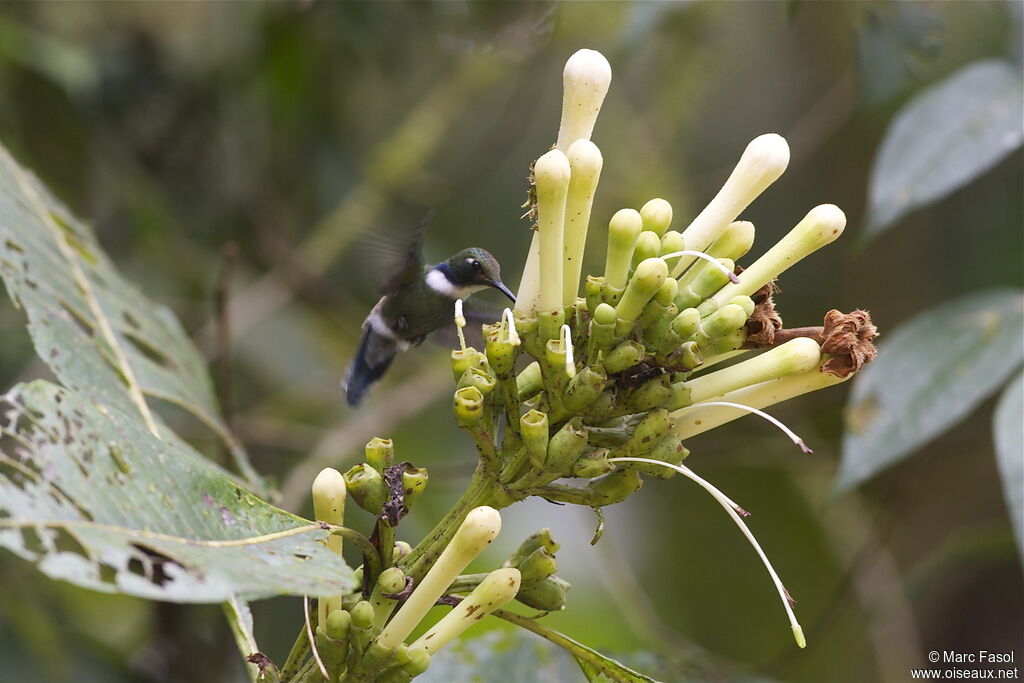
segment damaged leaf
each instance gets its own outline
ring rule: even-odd
[[[0,544],[36,566],[43,574],[95,590],[174,602],[220,602],[283,594],[335,594],[353,589],[354,573],[323,545],[329,532],[306,520],[273,507],[238,486],[227,474],[176,442],[158,440],[134,414],[94,404],[71,391],[43,381],[20,385],[0,398]]]
[[[28,329],[38,354],[64,386],[92,400],[138,416],[156,432],[167,431],[152,412],[150,397],[170,401],[188,411],[222,438],[249,484],[258,487],[259,477],[251,468],[240,444],[233,438],[219,413],[205,363],[171,311],[147,299],[122,278],[100,246],[93,231],[69,212],[33,175],[23,169],[0,144],[0,275],[13,301],[28,316]]]

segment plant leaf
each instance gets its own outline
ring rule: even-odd
[[[95,404],[66,389],[42,380],[17,386],[0,399],[0,544],[33,563],[46,575],[96,590],[175,602],[216,602],[283,594],[327,595],[351,590],[355,583],[352,571],[322,544],[329,534],[314,523],[275,508],[242,489],[222,471],[175,441],[161,441],[148,431],[136,415]]]
[[[154,304],[123,280],[98,243],[92,230],[76,219],[36,178],[19,166],[4,147],[0,146],[0,274],[11,298],[27,314],[29,331],[38,354],[65,386],[94,401],[140,416],[155,433],[162,432],[144,395],[170,401],[192,413],[225,441],[246,479],[255,486],[260,480],[220,416],[204,361],[168,308]]]
[[[885,135],[871,172],[868,217],[864,236],[875,236],[912,209],[934,202],[974,179],[1021,145],[1024,140],[1024,108],[1021,76],[1010,63],[999,60],[985,60],[970,64],[916,96],[897,114]]]
[[[993,421],[994,440],[998,467],[1002,481],[1004,493],[1020,553],[1024,561],[1024,418],[1024,373],[1022,373],[1003,391],[997,406]]]
[[[902,458],[967,415],[978,403],[991,394],[1024,359],[1021,332],[1024,321],[1024,298],[1020,290],[990,290],[960,297],[916,316],[889,335],[881,345],[878,359],[863,369],[855,379],[846,411],[847,428],[837,486],[840,491],[854,487]]]

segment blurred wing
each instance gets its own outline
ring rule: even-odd
[[[430,209],[412,235],[407,247],[399,252],[394,267],[387,270],[390,275],[380,288],[382,295],[391,294],[406,285],[414,281],[423,274],[424,263],[422,253],[422,249],[425,231],[435,213],[435,209]]]
[[[505,306],[474,297],[463,302],[463,314],[466,319],[467,323],[463,331],[467,345],[482,351],[484,347],[481,325],[496,322],[500,319]],[[452,319],[444,326],[430,335],[429,339],[433,343],[449,349],[459,348],[457,329]]]

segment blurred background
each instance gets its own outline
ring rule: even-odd
[[[883,335],[920,311],[967,292],[1022,283],[1022,156],[1018,149],[965,187],[905,217],[870,242],[862,232],[872,164],[891,118],[917,93],[979,58],[1020,59],[1020,2],[449,3],[19,3],[0,7],[0,140],[94,228],[120,269],[153,299],[170,305],[210,358],[230,420],[259,468],[280,483],[283,507],[309,515],[308,485],[321,466],[348,469],[374,434],[395,438],[399,457],[429,468],[432,482],[421,507],[404,521],[398,536],[415,542],[458,495],[472,468],[475,451],[449,418],[451,381],[444,350],[426,345],[403,357],[358,413],[344,405],[338,386],[375,293],[374,243],[408,234],[429,206],[438,210],[426,240],[427,259],[438,260],[470,244],[497,255],[514,290],[531,235],[521,215],[529,163],[552,144],[558,126],[563,61],[581,46],[603,51],[615,75],[594,135],[605,159],[587,254],[593,272],[603,264],[603,226],[613,212],[660,196],[672,202],[680,231],[716,192],[749,140],[765,131],[784,134],[793,149],[789,171],[743,214],[757,226],[756,257],[818,203],[838,203],[850,219],[844,238],[783,276],[776,303],[789,326],[818,324],[827,309],[869,308]],[[990,400],[941,437],[857,490],[834,496],[847,388],[844,384],[773,410],[816,449],[805,457],[768,424],[747,418],[692,440],[689,465],[753,512],[752,528],[792,593],[810,646],[798,651],[765,570],[727,517],[700,489],[681,479],[648,482],[641,494],[607,509],[604,539],[590,546],[596,520],[587,512],[530,500],[507,511],[504,535],[484,565],[500,561],[527,533],[549,525],[562,545],[559,574],[574,584],[568,609],[544,622],[605,652],[651,652],[669,663],[709,657],[719,677],[793,681],[903,681],[929,650],[1024,650],[1024,596],[1021,568],[993,455]],[[238,657],[219,607],[171,605],[93,593],[47,579],[8,553],[0,553],[0,661],[10,682],[244,680]],[[0,305],[0,374],[4,387],[41,374],[19,311]],[[256,638],[273,659],[283,659],[301,621],[300,601],[282,598],[255,604]],[[227,308],[232,338],[217,333],[217,311]]]

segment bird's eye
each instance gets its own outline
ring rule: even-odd
[[[470,263],[475,272],[482,272],[482,266],[479,261],[475,259],[470,259]]]

